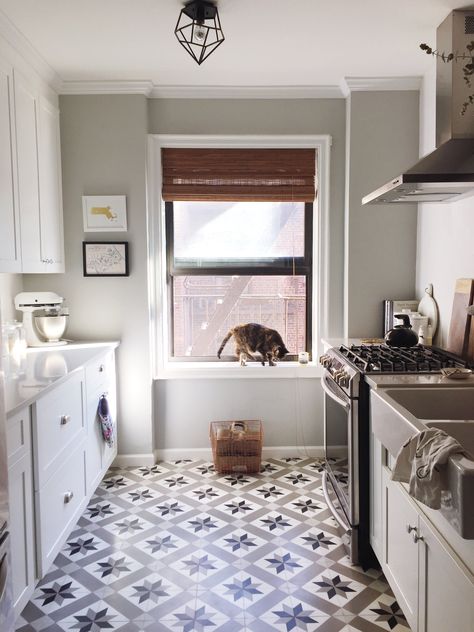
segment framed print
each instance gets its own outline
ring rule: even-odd
[[[127,229],[126,206],[126,196],[122,195],[114,196],[82,196],[84,232],[125,232]]]
[[[83,276],[129,276],[128,253],[128,242],[83,242]]]

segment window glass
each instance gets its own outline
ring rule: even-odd
[[[197,266],[204,261],[209,265],[223,264],[227,261],[240,262],[271,260],[304,256],[304,202],[183,202],[175,201],[173,207],[174,264],[179,265]]]
[[[282,337],[291,355],[306,349],[306,277],[302,275],[285,276],[267,275],[250,276],[232,275],[222,275],[208,276],[173,276],[173,348],[175,357],[216,357],[217,351],[227,332],[235,325],[255,322],[277,330]],[[234,347],[232,338],[227,344],[223,352],[223,356],[234,356]]]

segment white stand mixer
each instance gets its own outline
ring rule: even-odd
[[[62,307],[64,299],[58,295],[52,292],[23,292],[16,295],[14,300],[16,309],[23,312],[23,325],[25,329],[27,347],[58,346],[67,344],[67,341],[60,339],[66,328],[67,316]],[[34,312],[43,311],[44,315],[34,316]]]

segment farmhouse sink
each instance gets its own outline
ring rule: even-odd
[[[440,388],[428,387],[372,389],[371,394],[371,423],[374,434],[387,449],[392,456],[396,456],[400,448],[411,436],[428,428],[439,428],[457,440],[465,451],[464,455],[459,454],[451,456],[442,472],[443,486],[441,512],[464,539],[474,539],[474,387],[446,387]]]
[[[385,392],[397,403],[413,415],[419,419],[428,420],[446,419],[457,420],[465,420],[474,419],[474,388],[453,387],[445,388],[394,388],[386,389]]]

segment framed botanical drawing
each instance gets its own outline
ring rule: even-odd
[[[128,242],[83,242],[83,275],[88,277],[97,276],[129,276],[128,251]]]
[[[126,196],[122,195],[116,195],[112,196],[82,196],[84,232],[125,232],[127,229],[126,204]]]

